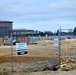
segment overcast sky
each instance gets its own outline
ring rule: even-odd
[[[0,20],[4,20],[2,21],[7,20],[7,21],[9,20],[13,21],[13,28],[16,29],[31,29],[45,31],[53,31],[53,32],[57,30],[57,29],[61,27],[63,29],[74,29],[72,28],[76,27],[76,0],[1,0],[0,3]]]

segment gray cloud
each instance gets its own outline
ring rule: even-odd
[[[21,24],[25,27],[24,25],[28,25],[27,27],[29,27],[34,29],[33,27],[35,26],[35,30],[37,26],[40,27],[42,26],[39,25],[41,25],[45,26],[41,28],[43,28],[44,31],[45,28],[49,29],[52,27],[50,26],[55,26],[57,28],[61,26],[63,26],[67,25],[68,28],[70,24],[71,26],[73,23],[74,27],[76,23],[75,24],[76,18],[76,9],[75,11],[76,7],[76,0],[22,0],[24,1],[20,0],[11,0],[13,1],[8,0],[4,0],[0,2],[0,20],[13,20],[14,22],[14,28],[20,27],[15,25],[19,25]],[[48,24],[48,28],[47,26]]]

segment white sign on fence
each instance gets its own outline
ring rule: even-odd
[[[60,39],[56,38],[54,40],[54,46],[59,46],[59,40]]]
[[[16,51],[17,55],[21,55],[26,54],[28,53],[27,44],[28,43],[16,43]]]

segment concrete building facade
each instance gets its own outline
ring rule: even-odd
[[[9,36],[10,33],[8,32],[14,28],[12,27],[13,25],[12,26],[13,22],[11,21],[0,21],[0,37]]]

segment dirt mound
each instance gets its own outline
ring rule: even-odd
[[[67,71],[72,70],[76,70],[76,58],[72,58],[68,57],[66,58],[62,58],[60,68],[62,71]]]

